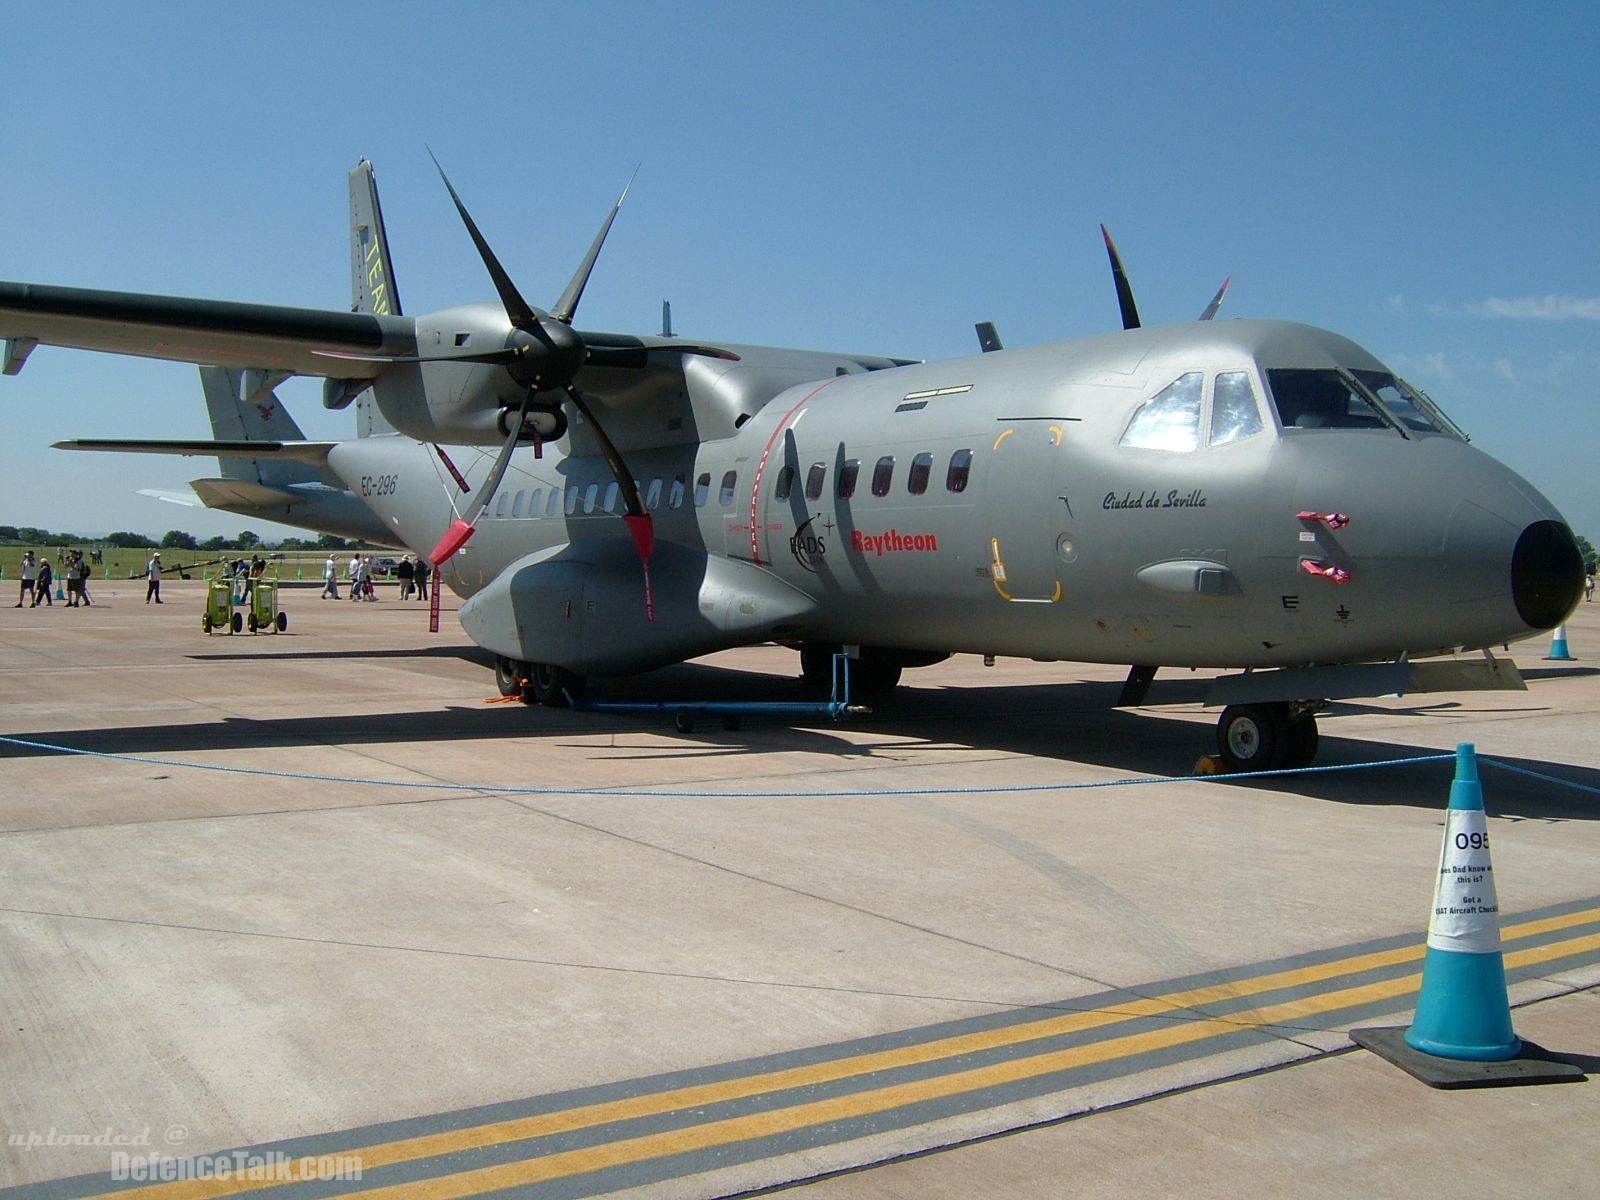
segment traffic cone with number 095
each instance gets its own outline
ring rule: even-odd
[[[1438,1057],[1486,1062],[1516,1058],[1522,1047],[1512,1028],[1500,936],[1498,903],[1491,862],[1482,788],[1473,743],[1463,743],[1457,746],[1456,770],[1446,815],[1445,830],[1416,1013],[1403,1041],[1413,1049]]]

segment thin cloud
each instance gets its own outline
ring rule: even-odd
[[[1536,320],[1551,321],[1580,320],[1600,321],[1600,298],[1553,294],[1540,297],[1535,296],[1510,298],[1492,297],[1480,302],[1465,306],[1465,311],[1472,315],[1492,319]]]
[[[1520,386],[1520,382],[1509,358],[1501,357],[1494,361],[1494,370],[1496,375],[1503,379],[1514,387]]]

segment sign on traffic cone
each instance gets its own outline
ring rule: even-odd
[[[1545,656],[1545,660],[1562,661],[1569,661],[1573,659],[1568,649],[1565,623],[1557,627],[1554,633],[1550,653]]]
[[[1482,790],[1473,743],[1457,746],[1456,769],[1450,797],[1416,1015],[1404,1039],[1415,1050],[1441,1057],[1493,1062],[1516,1057],[1522,1045],[1512,1029],[1500,939],[1499,916]]]

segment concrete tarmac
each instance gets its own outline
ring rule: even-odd
[[[86,1196],[139,1184],[109,1176],[117,1154],[207,1156],[242,1146],[361,1158],[363,1179],[249,1184],[262,1195],[725,1194],[804,1181],[820,1195],[1410,1195],[1472,1163],[1480,1195],[1592,1191],[1596,1084],[1437,1093],[1349,1044],[1351,1024],[1404,1024],[1414,993],[1456,743],[1473,742],[1480,754],[1519,1033],[1600,1070],[1600,747],[1600,605],[1582,604],[1567,628],[1572,661],[1547,662],[1548,637],[1512,647],[1530,690],[1339,702],[1323,718],[1320,764],[1377,767],[1253,780],[1177,780],[1213,749],[1216,712],[1199,706],[1206,673],[1163,671],[1142,710],[1113,710],[1120,669],[960,658],[917,672],[870,716],[846,724],[702,721],[686,735],[665,718],[546,710],[496,702],[488,659],[461,634],[447,596],[441,634],[428,634],[425,605],[318,600],[315,588],[285,588],[286,633],[204,636],[199,583],[166,583],[162,607],[143,604],[142,582],[95,582],[93,608],[0,610],[0,923],[0,1187],[3,1196]],[[616,699],[795,699],[795,654],[759,646],[603,686]],[[155,1196],[232,1194],[216,1180]]]

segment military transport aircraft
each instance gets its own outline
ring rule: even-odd
[[[1108,236],[1124,330],[1021,349],[1003,349],[992,325],[979,326],[982,353],[941,362],[580,331],[571,324],[616,207],[561,296],[547,312],[526,302],[446,178],[445,183],[500,299],[411,317],[401,313],[371,168],[363,159],[350,177],[354,312],[315,310],[0,282],[0,329],[10,375],[43,343],[223,367],[240,408],[263,404],[289,375],[321,376],[328,408],[365,403],[363,434],[351,441],[74,442],[71,447],[225,455],[311,464],[370,510],[385,541],[429,555],[463,603],[458,616],[470,636],[496,656],[500,690],[549,705],[580,694],[587,677],[634,673],[741,644],[775,640],[798,648],[805,677],[825,677],[833,652],[847,647],[862,691],[893,688],[903,671],[961,653],[1130,665],[1122,703],[1140,704],[1160,666],[1235,669],[1212,684],[1220,753],[1233,770],[1307,765],[1317,752],[1316,712],[1332,698],[1523,685],[1514,665],[1488,649],[1556,627],[1577,603],[1583,571],[1574,536],[1552,504],[1524,480],[1472,445],[1429,399],[1352,341],[1321,329],[1270,319],[1143,326]],[[258,479],[234,498],[308,492],[308,481]],[[334,530],[341,522],[287,502],[276,519]]]

